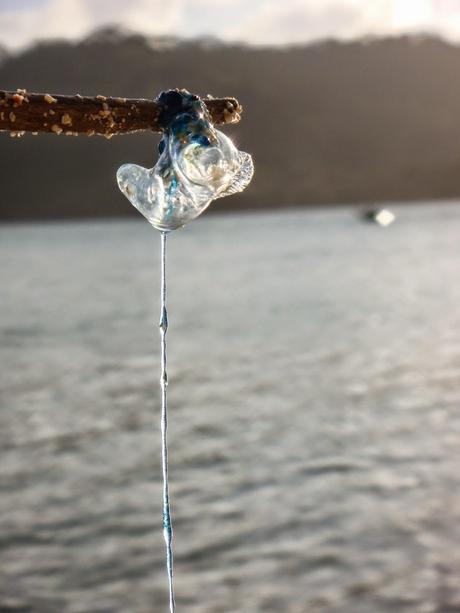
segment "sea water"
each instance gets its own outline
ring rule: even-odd
[[[168,238],[168,308],[173,324],[168,331],[170,482],[174,506],[176,598],[178,610],[196,613],[281,611],[291,613],[318,611],[343,613],[454,610],[459,607],[460,445],[460,207],[435,204],[393,208],[398,220],[386,229],[362,222],[353,210],[275,212],[204,217]],[[164,611],[168,605],[163,536],[158,527],[162,512],[162,488],[158,338],[151,326],[158,307],[160,278],[159,237],[144,221],[115,221],[5,225],[0,230],[2,297],[0,309],[1,400],[0,417],[0,605],[21,611]]]

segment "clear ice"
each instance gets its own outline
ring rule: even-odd
[[[161,94],[157,99],[163,110],[159,117],[164,129],[159,148],[160,158],[151,170],[135,164],[125,164],[118,169],[117,178],[120,189],[129,200],[147,219],[159,231],[170,231],[184,226],[203,212],[214,199],[240,192],[249,184],[253,174],[252,157],[247,153],[239,151],[227,136],[213,127],[206,107],[201,100],[185,91],[172,90]]]
[[[160,382],[162,393],[161,427],[163,487],[163,533],[166,546],[166,557],[169,586],[169,607],[171,613],[175,612],[173,577],[173,554],[172,541],[173,535],[169,494],[167,430],[168,422],[167,387],[167,354],[166,335],[168,327],[168,317],[166,305],[166,238],[169,231],[182,227],[202,213],[214,199],[242,191],[249,183],[253,174],[252,156],[238,150],[229,138],[213,127],[207,109],[200,99],[185,91],[172,90],[161,94],[157,100],[162,108],[159,119],[163,129],[163,135],[159,147],[160,156],[156,165],[150,170],[134,164],[126,164],[120,167],[117,173],[117,179],[120,189],[131,202],[161,234],[161,308],[159,325],[161,341],[161,371]]]

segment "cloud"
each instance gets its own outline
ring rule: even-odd
[[[46,0],[37,3],[33,6],[28,5],[17,10],[8,5],[6,9],[0,10],[0,40],[10,48],[19,48],[29,44],[38,39],[49,38],[79,38],[98,27],[110,24],[120,24],[128,28],[151,34],[174,34],[180,25],[182,1],[178,0],[169,0],[165,2],[157,0]]]
[[[388,23],[390,17],[389,4],[388,0],[373,0],[373,2],[363,2],[359,0],[311,0],[307,3],[303,0],[286,0],[282,2],[267,2],[260,6],[258,12],[243,23],[234,28],[230,34],[236,38],[247,40],[254,43],[264,43],[268,42],[279,44],[309,41],[328,37],[349,38],[366,34],[381,28],[383,24]]]
[[[454,40],[460,40],[460,0],[233,0],[227,3],[216,0],[0,0],[0,41],[11,48],[21,48],[37,39],[61,37],[75,39],[101,26],[117,24],[150,35],[174,35],[183,36],[212,35],[228,41],[244,41],[257,44],[278,44],[306,42],[327,37],[350,38],[366,35],[381,35],[405,32],[428,31],[437,32]]]
[[[306,42],[330,37],[346,39],[370,35],[387,35],[407,33],[426,32],[436,33],[455,42],[460,42],[460,0],[283,0],[268,0],[258,3],[257,9],[225,31],[225,37],[261,44],[280,44]]]

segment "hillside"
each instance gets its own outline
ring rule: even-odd
[[[243,194],[216,202],[217,210],[356,202],[460,197],[460,48],[434,38],[399,38],[343,43],[331,41],[303,47],[281,48],[257,48],[223,45],[213,39],[190,42],[122,35],[115,30],[105,30],[77,43],[59,41],[38,45],[18,55],[2,55],[0,66],[0,88],[7,89],[26,88],[31,91],[152,97],[164,89],[179,86],[198,94],[229,95],[238,97],[246,109],[241,124],[226,129],[242,149],[253,153],[257,171],[252,186]],[[115,185],[116,168],[125,161],[151,166],[156,159],[156,135],[121,136],[108,141],[102,138],[69,138],[44,135],[14,139],[0,133],[0,177],[2,188],[0,215],[2,219],[83,216],[121,215],[134,213]]]

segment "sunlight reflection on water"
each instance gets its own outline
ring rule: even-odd
[[[388,229],[362,223],[350,210],[256,214],[205,217],[184,232],[176,232],[169,242],[170,314],[170,477],[175,530],[178,609],[194,613],[281,611],[294,612],[445,611],[460,607],[459,498],[460,390],[460,210],[452,205],[394,208],[398,220]],[[4,294],[1,311],[2,401],[0,412],[0,606],[19,611],[160,611],[168,608],[162,536],[157,329],[159,266],[157,233],[137,221],[2,226],[0,246]]]

